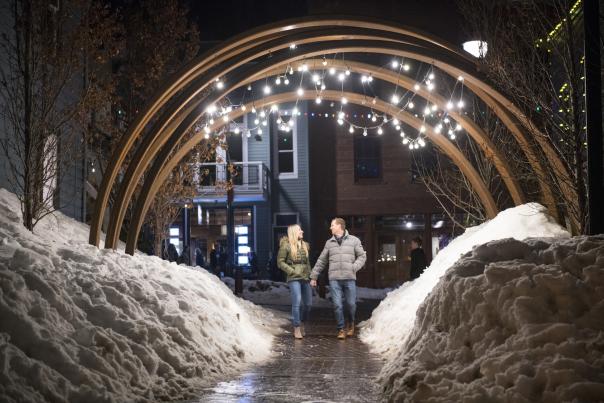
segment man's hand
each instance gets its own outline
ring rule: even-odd
[[[317,280],[313,279],[311,279],[310,282],[310,286],[312,287],[316,287],[317,285]]]

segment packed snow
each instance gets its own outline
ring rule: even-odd
[[[468,230],[439,253],[421,277],[390,293],[363,326],[361,337],[385,358],[386,363],[380,375],[386,398],[391,401],[472,402],[519,402],[604,401],[604,237],[572,237],[550,218],[541,205],[529,204],[506,210],[490,221]]]
[[[502,211],[493,219],[478,226],[469,228],[438,253],[429,266],[419,278],[413,281],[407,282],[397,289],[391,292],[387,296],[374,311],[371,318],[367,321],[362,323],[361,339],[371,346],[373,350],[387,357],[398,351],[405,340],[410,333],[415,321],[417,309],[434,287],[442,275],[464,254],[471,251],[473,247],[496,239],[512,238],[520,240],[532,237],[570,237],[569,233],[561,227],[547,214],[547,210],[542,206],[536,203],[529,203]]]
[[[44,219],[31,234],[22,226],[18,201],[12,193],[0,188],[0,402],[111,402],[172,400],[194,397],[196,390],[247,366],[262,362],[270,357],[273,336],[284,322],[268,311],[236,297],[217,277],[208,273],[141,254],[130,256],[120,252],[95,248],[87,244],[88,227],[57,213]]]
[[[544,402],[604,402],[604,236],[592,237],[583,236],[572,238],[536,238],[520,241],[509,238],[478,246],[449,269],[419,309],[415,325],[404,346],[391,356],[381,374],[386,396],[390,401],[421,402],[504,402],[515,403]]]

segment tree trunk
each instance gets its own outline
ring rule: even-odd
[[[23,220],[24,226],[32,232],[34,224],[34,197],[36,189],[34,189],[35,184],[33,170],[33,150],[34,142],[32,130],[33,111],[32,104],[32,79],[31,75],[32,71],[32,20],[33,18],[30,1],[23,1],[22,6],[22,25],[24,37],[24,46],[22,63],[24,100],[23,110],[24,114],[24,163],[25,161],[23,180]]]

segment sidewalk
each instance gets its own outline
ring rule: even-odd
[[[302,340],[295,340],[289,332],[277,338],[275,344],[276,358],[270,362],[253,370],[242,374],[234,380],[220,383],[214,387],[203,390],[199,398],[189,402],[309,402],[376,402],[380,400],[379,389],[375,379],[382,365],[377,356],[370,353],[367,347],[356,337],[340,340],[335,337],[336,332],[333,311],[327,308],[313,308],[311,321],[307,329],[306,337]],[[359,322],[368,318],[378,301],[359,302],[357,309],[357,317]],[[284,313],[289,311],[289,306],[267,306]]]

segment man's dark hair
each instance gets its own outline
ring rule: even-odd
[[[416,237],[411,240],[416,243],[419,247],[422,247],[422,239],[420,237]]]

